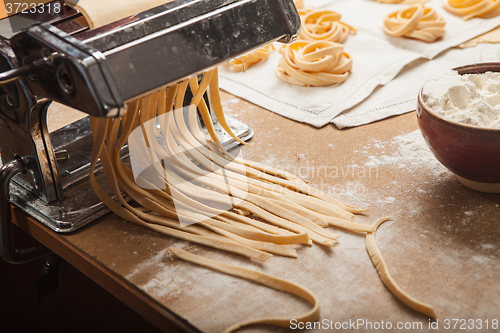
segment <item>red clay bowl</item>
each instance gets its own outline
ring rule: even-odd
[[[422,97],[423,86],[418,93],[417,111],[418,123],[425,141],[434,155],[443,165],[456,174],[458,180],[464,185],[474,190],[491,193],[500,193],[500,129],[489,129],[460,124],[446,120],[432,112],[424,103]],[[460,74],[483,73],[487,71],[500,72],[500,63],[483,63],[454,68]]]

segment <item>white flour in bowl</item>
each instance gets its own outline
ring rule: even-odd
[[[494,72],[488,72],[481,74],[469,74],[459,75],[455,70],[450,70],[436,76],[424,84],[422,95],[423,101],[431,111],[447,120],[476,127],[500,129],[500,73]]]

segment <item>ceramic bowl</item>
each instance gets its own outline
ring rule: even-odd
[[[417,111],[418,123],[425,141],[436,158],[446,167],[454,173],[459,181],[465,186],[477,191],[491,193],[500,193],[500,129],[492,129],[482,128],[461,124],[444,119],[430,110],[423,101],[422,95],[425,84],[420,90],[418,96]],[[500,63],[483,63],[454,68],[461,75],[465,74],[482,73],[487,71],[500,72]]]

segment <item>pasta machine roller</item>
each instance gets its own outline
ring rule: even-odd
[[[53,100],[96,117],[118,117],[124,112],[126,103],[152,91],[222,64],[235,57],[274,41],[288,42],[294,40],[300,28],[300,20],[292,0],[176,0],[90,31],[81,12],[57,1],[39,5],[49,9],[59,3],[62,9],[57,13],[16,14],[20,17],[27,16],[32,24],[13,34],[5,29],[7,20],[13,20],[16,16],[0,21],[2,32],[0,43],[0,148],[3,166],[0,175],[1,186],[0,195],[0,236],[2,257],[11,262],[22,262],[41,255],[40,249],[15,250],[12,243],[10,202],[55,231],[66,232],[74,230],[109,212],[92,191],[88,177],[90,156],[93,143],[88,117],[49,134],[47,127],[47,110]],[[253,132],[243,123],[231,119],[237,135],[246,140]],[[98,178],[104,176],[99,168],[95,173]],[[121,153],[125,159],[128,153],[125,148]]]

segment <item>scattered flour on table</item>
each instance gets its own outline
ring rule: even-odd
[[[397,147],[397,152],[392,155],[386,155],[376,156],[372,155],[368,156],[368,160],[364,165],[369,167],[389,165],[395,165],[399,168],[407,168],[412,169],[422,167],[426,167],[431,170],[434,176],[439,177],[443,175],[448,171],[434,156],[426,144],[420,130],[416,130],[416,131],[393,138],[389,145]],[[380,142],[376,140],[374,147],[377,148],[381,147]]]
[[[230,99],[224,102],[230,105],[232,105],[236,104],[240,102],[240,99],[236,98],[232,98],[234,99]]]
[[[126,279],[130,280],[131,279],[145,269],[146,269],[154,265],[158,265],[161,261],[162,256],[163,258],[163,252],[165,251],[161,251],[151,258],[147,260],[142,262],[138,265],[136,267],[133,271],[126,276]]]
[[[393,197],[387,197],[385,200],[386,203],[391,204],[395,202],[397,200]]]

